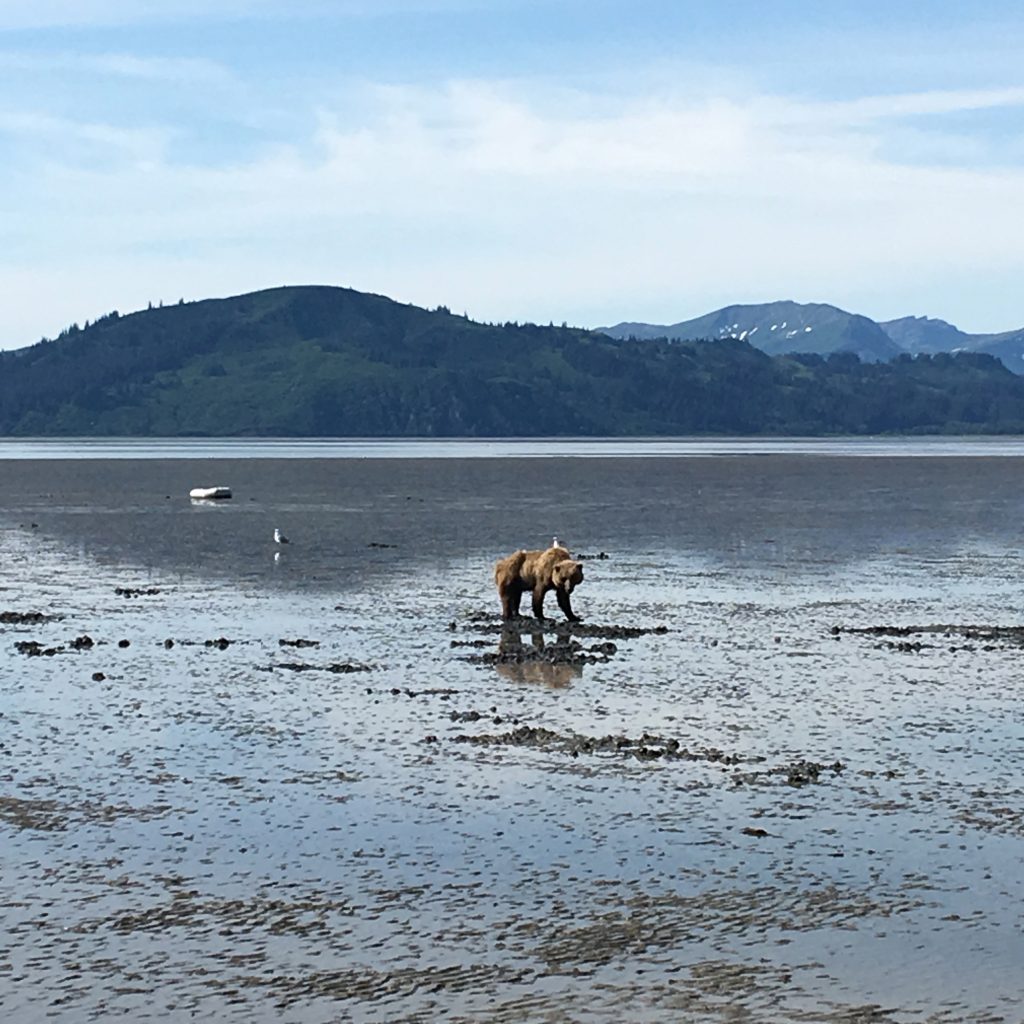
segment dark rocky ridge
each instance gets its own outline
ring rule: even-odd
[[[850,352],[867,361],[888,360],[900,354],[927,355],[965,351],[989,354],[999,359],[1014,373],[1024,373],[1024,328],[993,334],[969,334],[943,320],[914,315],[880,323],[828,304],[781,301],[759,304],[733,305],[699,317],[669,325],[625,322],[599,329],[616,338],[658,339],[739,338],[770,354],[783,354],[793,352],[827,355],[836,352]]]

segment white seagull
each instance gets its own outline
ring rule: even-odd
[[[290,543],[287,537],[282,534],[279,528],[275,527],[274,532],[274,539],[275,543],[280,544],[285,544]]]
[[[558,537],[554,536],[552,540],[552,548],[556,548],[561,546]]]

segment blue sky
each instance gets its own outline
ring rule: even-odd
[[[1024,16],[1018,3],[722,2],[575,0],[245,0],[0,0],[0,347],[17,347],[108,311],[298,283],[337,283],[432,307],[442,303],[480,319],[605,324],[625,320],[676,322],[727,304],[784,298],[830,302],[879,319],[911,314],[942,317],[971,332],[1024,327],[1024,70]]]

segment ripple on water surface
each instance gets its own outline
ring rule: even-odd
[[[452,1020],[1018,1020],[1024,1003],[1018,965],[1024,891],[1019,680],[1019,530],[1006,513],[1024,496],[1004,460],[769,460],[680,460],[523,461],[512,467],[528,501],[509,501],[509,460],[307,461],[21,463],[0,482],[0,535],[5,556],[0,616],[0,1007],[12,1021],[91,1019]],[[574,599],[585,626],[523,620],[502,629],[489,575],[492,559],[521,544],[543,544],[555,531],[592,557]],[[228,481],[237,495],[225,508],[191,508],[186,483]],[[285,553],[273,549],[275,524],[293,539]]]

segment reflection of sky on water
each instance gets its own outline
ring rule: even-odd
[[[128,561],[161,569],[261,586],[337,590],[377,577],[389,578],[398,563],[437,574],[439,589],[450,590],[449,570],[468,554],[485,565],[518,546],[544,546],[555,532],[577,552],[609,554],[660,570],[682,562],[695,572],[732,573],[773,587],[793,578],[830,582],[843,565],[879,558],[897,568],[903,554],[909,559],[988,558],[996,563],[1021,545],[1024,477],[1009,458],[828,458],[780,455],[769,458],[742,456],[721,459],[655,458],[554,459],[148,460],[9,461],[0,477],[0,515],[12,525],[37,521],[41,532],[112,566]],[[213,507],[193,507],[186,497],[191,485],[212,479],[232,486],[235,498]],[[273,527],[279,526],[294,542],[274,565]],[[614,563],[589,563],[601,573]]]
[[[828,1000],[901,1007],[910,1020],[953,1004],[961,1017],[1015,993],[1021,901],[1019,651],[949,653],[947,640],[917,654],[887,650],[873,637],[831,636],[830,626],[1018,621],[1018,483],[1007,460],[785,460],[667,462],[448,461],[444,466],[372,461],[335,466],[326,478],[307,462],[241,462],[205,467],[157,462],[9,464],[0,484],[0,540],[6,557],[0,608],[53,607],[64,620],[0,632],[6,772],[0,794],[114,808],[166,808],[157,815],[74,820],[64,833],[2,828],[1,943],[35,990],[59,991],[69,963],[121,962],[169,1002],[197,987],[196,965],[220,978],[239,973],[220,958],[231,952],[262,954],[261,969],[284,976],[354,964],[368,969],[497,962],[538,970],[539,951],[579,927],[648,905],[636,926],[670,937],[631,947],[571,985],[601,999],[641,968],[652,985],[665,968],[716,957],[786,966],[794,981],[777,992],[787,1013]],[[593,554],[575,601],[587,622],[669,626],[669,633],[621,641],[611,663],[588,665],[564,687],[469,664],[451,639],[502,642],[498,632],[474,632],[469,615],[498,608],[489,569],[494,556],[554,532]],[[460,733],[503,732],[516,720],[568,734],[674,735],[694,751],[712,747],[756,759],[738,772],[807,759],[847,765],[841,775],[801,789],[770,779],[735,785],[732,770],[708,761],[658,764],[457,743]],[[329,896],[350,909],[328,911],[329,937],[235,930],[225,921],[122,934],[109,923],[118,914],[166,904],[182,888],[210,900]],[[302,1020],[391,1019],[424,1006],[411,997],[378,1004],[314,999]],[[30,659],[12,652],[15,637],[60,644],[86,631],[103,643],[89,653]],[[238,497],[222,508],[190,509],[183,484],[210,477],[232,484]],[[121,976],[98,972],[74,1008],[129,1005]],[[269,670],[286,662],[365,662],[369,673]],[[25,1022],[43,1018],[19,993],[0,978],[0,1003]],[[294,540],[276,565],[269,534],[277,524]],[[161,594],[126,601],[113,592],[120,586],[159,586]],[[527,989],[558,992],[568,981],[544,972]],[[205,991],[203,1013],[232,1013],[224,996]],[[486,1020],[472,989],[450,998]],[[318,648],[281,648],[279,638],[318,639]],[[508,469],[531,501],[507,497]],[[224,652],[202,644],[220,635],[236,641]],[[478,723],[452,721],[451,712],[481,712]],[[407,694],[451,688],[448,699]],[[649,1020],[678,1019],[645,1007]]]

